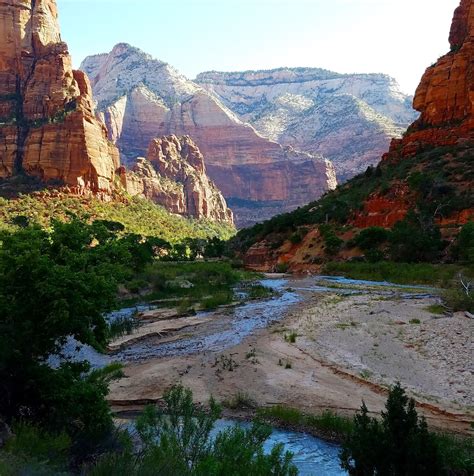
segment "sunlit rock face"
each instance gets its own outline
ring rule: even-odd
[[[206,219],[233,224],[233,215],[220,191],[207,175],[203,155],[189,136],[178,137],[174,135],[151,140],[146,158],[138,158],[131,171],[121,170],[121,178],[123,186],[133,196],[141,196],[164,206],[173,213],[190,216],[200,219]]]
[[[109,142],[105,125],[95,117],[90,84],[85,74],[80,71],[73,71],[67,45],[61,41],[56,4],[55,0],[5,0],[0,3],[0,178],[7,178],[19,174],[33,175],[45,181],[53,180],[68,186],[77,192],[88,192],[106,196],[112,192],[115,172],[119,165],[118,150]]]
[[[445,174],[449,174],[449,180],[454,188],[462,191],[466,194],[465,209],[457,212],[450,217],[445,217],[440,221],[441,225],[466,223],[474,217],[474,209],[468,202],[468,198],[472,193],[472,178],[467,171],[467,165],[472,164],[474,145],[474,117],[473,113],[474,95],[474,2],[470,0],[462,0],[459,7],[455,11],[449,38],[451,51],[426,70],[417,89],[414,100],[414,106],[421,114],[418,120],[411,125],[403,139],[393,140],[389,152],[383,156],[383,163],[389,166],[414,157],[426,150],[445,147],[452,152],[446,156]],[[375,195],[368,200],[361,213],[354,221],[355,226],[363,227],[376,225],[391,226],[415,206],[413,195],[406,183],[401,183],[387,193],[388,199]],[[461,159],[465,165],[456,175],[448,170],[455,167]]]
[[[110,53],[89,57],[80,66],[90,77],[100,116],[108,126],[110,140],[119,146],[123,163],[133,164],[137,156],[145,156],[150,141],[154,138],[172,134],[190,136],[204,156],[208,173],[210,177],[236,209],[237,224],[243,226],[294,208],[318,197],[336,186],[335,170],[330,162],[319,155],[299,152],[291,147],[283,147],[276,142],[262,136],[250,125],[243,122],[216,97],[197,84],[188,80],[169,65],[154,59],[137,49],[125,44],[118,44]]]
[[[198,75],[196,81],[221,101],[243,121],[251,123],[261,135],[279,143],[313,154],[321,154],[329,158],[335,165],[338,178],[342,181],[366,170],[368,166],[376,164],[394,136],[399,138],[417,115],[411,105],[412,98],[402,93],[396,81],[387,75],[377,74],[341,74],[317,68],[282,68],[268,71],[252,71],[231,73],[209,72]]]

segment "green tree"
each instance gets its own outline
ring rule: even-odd
[[[429,432],[424,418],[419,418],[416,411],[414,400],[408,398],[403,388],[397,383],[391,390],[380,422],[374,418],[369,417],[367,408],[364,403],[360,412],[354,417],[354,428],[344,444],[340,455],[342,467],[354,476],[370,476],[379,475],[402,476],[434,476],[442,474],[443,466],[439,450],[433,435]]]
[[[120,374],[116,366],[100,371],[92,371],[87,363],[64,363],[58,368],[53,369],[46,363],[50,355],[59,353],[70,335],[83,344],[103,349],[107,342],[108,327],[103,314],[113,308],[118,284],[130,275],[130,266],[136,266],[152,259],[152,254],[142,255],[134,261],[140,242],[134,237],[120,236],[105,223],[85,224],[75,219],[70,223],[54,222],[50,233],[33,224],[13,233],[0,232],[0,395],[0,415],[8,422],[20,418],[40,423],[49,431],[66,431],[77,442],[91,444],[104,436],[112,427],[110,411],[105,399],[108,382]]]
[[[397,222],[394,226],[390,235],[390,250],[391,256],[394,261],[405,262],[428,262],[437,260],[444,246],[439,229],[430,219],[426,219],[422,216],[412,211],[410,211],[404,220]]]
[[[474,263],[474,222],[469,222],[463,226],[458,236],[454,247],[453,254],[455,259],[468,263]]]

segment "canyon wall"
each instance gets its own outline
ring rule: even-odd
[[[269,217],[275,213],[290,210],[310,200],[315,199],[336,186],[336,178],[332,164],[320,156],[297,152],[292,147],[284,147],[258,134],[253,127],[243,122],[216,98],[201,87],[187,79],[167,64],[152,58],[138,49],[125,44],[118,44],[110,53],[87,58],[80,67],[90,76],[101,117],[107,123],[110,133],[110,140],[118,145],[124,163],[133,164],[137,156],[143,156],[152,138],[173,134],[190,136],[204,155],[209,176],[217,185],[236,210],[237,222],[241,227]]]
[[[139,158],[130,172],[123,167],[120,172],[121,181],[125,189],[133,196],[140,196],[162,205],[173,213],[190,216],[200,219],[206,219],[233,224],[233,215],[220,191],[207,176],[203,155],[190,137],[167,136],[162,138],[152,140],[148,149],[147,158]]]
[[[252,124],[261,135],[281,144],[314,154],[321,154],[333,161],[339,180],[344,181],[378,163],[382,154],[386,151],[392,138],[401,136],[408,126],[417,116],[411,105],[412,98],[403,93],[394,78],[381,74],[341,74],[317,68],[282,68],[273,70],[225,73],[217,72],[202,73],[196,78],[197,82],[222,102],[243,121]]]
[[[84,72],[73,70],[67,46],[61,39],[55,0],[3,0],[0,4],[0,179],[23,174],[35,176],[46,182],[51,181],[68,186],[77,193],[90,192],[106,196],[112,192],[115,172],[119,165],[118,150],[109,142],[105,125],[95,117],[90,84]]]

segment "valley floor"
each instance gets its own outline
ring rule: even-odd
[[[219,350],[200,349],[196,352],[159,357],[151,357],[141,360],[128,359],[125,369],[126,377],[111,386],[110,401],[117,412],[140,409],[146,403],[158,401],[165,390],[179,382],[192,389],[196,401],[206,403],[212,394],[218,401],[242,403],[246,406],[286,405],[316,415],[327,408],[350,416],[359,408],[363,399],[372,412],[379,412],[385,403],[387,386],[399,380],[417,402],[432,428],[469,433],[474,419],[474,377],[472,355],[474,321],[459,313],[451,316],[439,314],[438,298],[427,295],[409,295],[401,290],[390,293],[380,293],[366,288],[366,293],[340,294],[337,289],[324,293],[314,292],[312,278],[289,279],[286,285],[296,287],[300,302],[289,304],[282,317],[264,328],[256,330],[238,343]],[[185,343],[189,339],[205,340],[210,333],[228,325],[230,310],[222,310],[207,315],[202,321],[193,321],[191,326],[175,326],[175,332],[162,338],[154,334],[147,346],[158,348],[166,341]]]

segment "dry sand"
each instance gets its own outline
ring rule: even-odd
[[[150,402],[159,401],[165,390],[178,383],[191,388],[197,401],[205,404],[211,395],[221,401],[233,401],[239,393],[259,406],[283,404],[316,414],[329,408],[343,414],[353,414],[364,400],[372,412],[379,412],[385,403],[387,386],[399,380],[415,399],[432,427],[469,432],[473,421],[473,339],[474,321],[459,314],[450,317],[433,314],[426,309],[437,302],[435,298],[409,299],[364,295],[308,294],[304,301],[291,307],[282,320],[256,332],[237,345],[222,352],[200,352],[193,355],[154,359],[141,363],[127,363],[125,370],[126,377],[111,386],[110,401],[116,411],[135,410]],[[206,325],[200,325],[191,331],[195,337],[206,330]],[[222,363],[223,356],[236,367],[231,371]],[[183,320],[186,334],[183,338],[189,337],[189,321]],[[215,328],[220,318],[217,312],[211,319]],[[288,342],[290,333],[297,334],[295,343]]]

